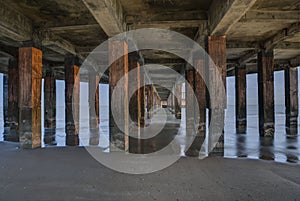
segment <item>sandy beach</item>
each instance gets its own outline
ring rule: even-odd
[[[21,200],[39,201],[58,200],[80,200],[84,201],[93,200],[101,200],[105,201],[116,200],[140,201],[161,200],[166,201],[170,200],[187,201],[212,200],[264,200],[277,201],[290,200],[295,201],[300,199],[300,165],[284,164],[273,162],[244,159],[227,159],[215,157],[200,160],[196,158],[182,158],[166,169],[151,174],[141,175],[129,175],[116,172],[105,167],[92,158],[84,148],[78,147],[53,148],[29,150],[19,150],[17,144],[0,142],[0,200],[10,201]]]

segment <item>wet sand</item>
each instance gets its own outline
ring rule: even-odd
[[[48,200],[80,200],[84,201],[93,200],[101,200],[105,201],[116,200],[140,201],[157,200],[165,201],[172,200],[193,201],[208,200],[268,200],[273,201],[300,200],[300,166],[293,164],[281,164],[276,162],[245,159],[227,159],[214,157],[201,160],[194,158],[182,158],[171,166],[161,171],[145,175],[129,175],[116,172],[105,167],[93,159],[84,148],[76,147],[59,147],[31,150],[19,150],[15,143],[0,142],[0,200],[6,201],[27,200],[37,200],[41,201]]]

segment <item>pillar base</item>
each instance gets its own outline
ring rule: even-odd
[[[78,146],[79,144],[79,136],[77,135],[67,135],[66,138],[66,145],[69,146]]]
[[[181,119],[181,111],[180,113],[176,113],[176,115],[175,115],[177,119]]]
[[[246,122],[246,120],[237,120],[236,125],[236,133],[239,134],[246,134],[247,127]]]
[[[45,128],[44,131],[44,143],[47,145],[57,145],[56,138],[56,134],[55,136],[56,130],[55,128]]]
[[[260,128],[260,136],[263,137],[269,137],[273,138],[274,136],[275,129],[274,128],[274,123],[270,123],[268,124],[264,124],[264,127],[262,128]]]

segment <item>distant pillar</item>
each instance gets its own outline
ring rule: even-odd
[[[19,108],[20,112],[19,117],[19,124],[20,144],[22,148],[36,148],[41,147],[41,99],[42,65],[42,51],[38,49],[31,47],[24,48],[19,48],[19,63],[18,67],[19,71]]]
[[[294,135],[298,133],[298,69],[296,68],[289,68],[285,70],[285,97],[286,117],[286,128],[287,134]]]
[[[92,145],[98,145],[99,143],[99,83],[100,79],[98,74],[97,76],[97,72],[93,69],[89,69],[89,125],[90,135],[89,144]]]
[[[181,88],[181,84],[176,84],[175,87],[175,95],[176,93],[175,102],[175,115],[177,119],[181,119],[181,90],[182,92]]]
[[[130,135],[129,140],[129,152],[132,153],[141,153],[140,126],[141,128],[140,122],[141,124],[141,92],[140,88],[141,84],[141,77],[139,60],[139,56],[138,52],[133,52],[128,55],[129,64],[128,65],[128,72],[129,70],[128,78],[129,108],[129,112],[131,120],[130,119],[129,130]]]
[[[11,59],[9,60],[8,73],[8,116],[9,128],[9,132],[7,136],[5,136],[5,140],[9,141],[18,142],[19,142],[19,129],[18,131],[19,123],[19,101],[18,97],[19,89],[18,84],[19,80],[18,61],[15,59]]]
[[[55,136],[56,132],[56,80],[54,76],[53,70],[49,69],[48,71],[47,69],[46,75],[44,79],[44,130],[45,128],[44,137],[44,143],[47,144],[56,144]]]
[[[214,100],[217,104],[211,104],[212,101],[210,101],[210,112],[209,110],[210,122],[212,118],[216,119],[217,123],[215,127],[213,126],[210,127],[209,144],[209,150],[211,150],[211,155],[224,155],[224,123],[226,103],[226,97],[222,97],[218,94],[219,88],[218,86],[224,86],[226,91],[226,78],[227,74],[226,61],[226,36],[209,36],[208,41],[208,49],[209,55],[213,62],[209,62],[209,87],[210,95]],[[217,136],[215,135],[220,135],[217,144],[212,148],[212,136]],[[221,76],[222,82],[217,78]],[[221,130],[219,129],[223,130],[222,133],[216,133]],[[216,66],[216,72],[214,69]]]
[[[247,111],[246,104],[247,106],[246,87],[246,66],[244,65],[241,67],[236,67],[235,72],[235,78],[236,102],[236,132],[242,134],[246,133],[247,123]]]
[[[265,50],[261,50],[258,54],[258,87],[259,109],[259,128],[260,136],[264,136],[273,137],[274,135],[274,119],[275,121],[274,114],[274,55],[273,51],[267,52]]]
[[[3,111],[4,127],[4,131],[3,136],[4,134],[4,140],[7,141],[11,141],[10,138],[11,137],[10,132],[10,127],[8,113],[8,97],[9,91],[8,82],[9,78],[7,74],[3,74]]]
[[[128,46],[126,42],[122,41],[113,40],[109,42],[109,58],[110,68],[109,73],[110,95],[110,102],[109,100],[110,108],[110,117],[109,121],[110,129],[110,135],[111,151],[116,151],[120,150],[129,151],[129,147],[128,126],[129,122],[128,97]],[[117,95],[115,97],[113,100],[112,97],[113,93]],[[122,78],[123,82],[118,84],[118,83]],[[112,112],[112,108],[114,111],[114,117]],[[115,123],[118,119],[118,125]],[[116,120],[114,118],[118,118]]]
[[[148,118],[151,119],[153,115],[153,100],[154,92],[153,85],[148,85],[148,96],[147,100],[148,100],[147,108],[148,114]]]
[[[197,136],[200,136],[205,137],[206,131],[206,87],[205,78],[206,74],[205,69],[205,62],[203,58],[196,58],[194,62],[194,65],[197,70],[197,72],[195,72],[195,94],[197,99],[197,103],[199,108],[199,119],[197,119],[198,126],[197,131]]]
[[[145,104],[146,98],[145,93],[146,95],[145,88],[145,77],[144,72],[140,72],[140,90],[139,88],[140,94],[141,105],[140,108],[141,108],[140,115],[140,127],[145,127],[145,119],[146,121],[145,114],[146,114],[145,109],[146,109]]]
[[[79,108],[80,88],[80,79],[78,74],[79,72],[79,66],[75,65],[77,64],[77,59],[75,55],[67,55],[65,58],[65,107],[66,107],[65,111],[66,141],[66,145],[71,146],[75,146],[79,145]]]
[[[128,65],[129,76],[128,78],[129,82],[128,85],[129,95],[131,95],[129,102],[129,113],[132,121],[138,125],[139,120],[140,116],[139,114],[140,112],[140,90],[139,92],[140,84],[140,66],[138,61],[139,57],[138,53],[137,52],[133,52],[128,55],[129,64]]]
[[[194,102],[194,70],[187,70],[186,73],[186,81],[187,79],[186,88],[186,128],[186,135],[190,135],[190,136],[195,134],[195,127],[194,122],[195,124],[194,117],[194,109],[195,111]]]

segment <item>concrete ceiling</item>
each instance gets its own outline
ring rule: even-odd
[[[278,64],[277,69],[281,69],[280,65],[299,65],[299,46],[300,42],[299,21],[299,0],[250,0],[246,1],[234,0],[184,0],[75,0],[0,0],[0,13],[2,17],[0,21],[0,42],[1,52],[7,54],[0,54],[1,66],[0,70],[5,73],[7,69],[5,66],[8,56],[14,56],[15,48],[22,46],[25,40],[40,41],[43,52],[43,58],[57,70],[57,79],[63,79],[63,61],[66,54],[77,54],[82,60],[96,47],[110,37],[122,32],[139,28],[161,28],[176,31],[196,41],[205,48],[205,39],[207,35],[226,35],[227,43],[228,76],[232,74],[232,66],[243,64],[255,65],[257,50],[262,47],[275,49],[275,60]],[[183,72],[187,62],[165,51],[151,50],[144,50],[140,52],[146,64],[158,64],[168,66],[178,72]],[[136,40],[137,47],[141,44],[151,44],[150,37],[144,37]],[[168,89],[167,85],[156,88],[165,100]],[[150,79],[159,79],[164,77],[158,75],[159,68],[155,73],[149,73]],[[191,49],[184,47],[179,48],[187,55],[191,54]],[[174,40],[171,45],[167,42],[160,44],[165,47],[176,45]],[[174,85],[176,79],[172,78],[168,82]],[[252,66],[249,72],[253,70]]]

